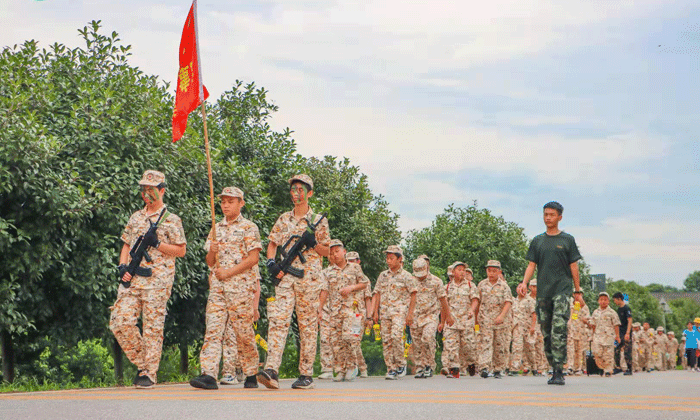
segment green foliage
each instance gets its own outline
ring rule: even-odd
[[[683,291],[673,286],[667,285],[662,285],[657,283],[653,283],[645,286],[649,292],[654,293],[661,293],[678,292]]]
[[[613,293],[620,292],[628,294],[633,321],[642,323],[647,322],[653,327],[663,325],[664,316],[657,300],[652,296],[647,288],[634,282],[621,280],[611,281],[607,283],[607,291],[612,298]],[[596,301],[591,303],[591,312],[598,307],[596,296]],[[611,299],[611,307],[616,310],[617,308]]]
[[[500,260],[507,282],[513,287],[520,282],[528,263],[525,259],[528,247],[528,242],[522,228],[515,223],[506,221],[500,216],[495,216],[487,209],[481,209],[475,204],[464,208],[458,208],[450,205],[428,228],[410,231],[406,240],[406,254],[409,261],[421,254],[427,254],[431,259],[431,272],[444,276],[448,266],[458,260],[467,263],[473,269],[475,281],[486,278],[485,269],[486,262],[491,259]]]
[[[688,292],[700,292],[700,271],[695,271],[690,273],[684,281],[684,290]]]
[[[695,317],[700,316],[700,305],[692,299],[686,298],[671,300],[669,303],[672,313],[666,315],[666,327],[667,331],[674,331],[676,334],[676,338],[680,338],[682,331],[686,328],[688,321],[693,321]]]
[[[93,339],[79,342],[74,346],[67,346],[57,345],[47,337],[44,341],[45,347],[38,359],[33,364],[34,373],[42,381],[47,381],[57,384],[96,382],[110,382],[114,376],[113,372],[114,364],[109,350],[103,346],[100,339]]]

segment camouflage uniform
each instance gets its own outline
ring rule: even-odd
[[[583,321],[590,318],[590,311],[587,305],[581,307],[579,303],[575,302],[571,299],[570,307],[571,317],[568,323],[569,327],[568,338],[569,343],[567,351],[568,363],[567,361],[568,368],[577,371],[583,370],[584,364],[587,340],[587,327]]]
[[[541,336],[539,323],[536,321],[534,333],[530,333],[531,318],[532,314],[536,312],[536,300],[529,294],[518,303],[519,311],[523,311],[523,316],[527,316],[527,322],[523,329],[523,354],[522,361],[524,370],[529,369],[535,371],[539,371],[542,367],[543,348],[538,348],[538,336]]]
[[[331,343],[331,322],[330,311],[328,301],[326,301],[323,310],[319,325],[320,347],[320,356],[321,372],[333,372],[333,351]]]
[[[503,371],[508,363],[509,353],[508,331],[510,312],[506,314],[503,324],[495,325],[494,322],[506,303],[513,301],[511,290],[505,281],[499,279],[493,284],[487,279],[483,279],[478,286],[478,291],[480,303],[478,318],[480,329],[479,339],[480,343],[480,351],[478,360],[479,370],[488,369],[493,362],[493,371]]]
[[[531,323],[531,314],[534,310],[534,305],[532,306],[533,310],[531,313],[526,302],[528,296],[520,297],[514,300],[512,309],[513,317],[512,340],[512,345],[510,359],[509,370],[513,372],[518,372],[523,364],[523,352],[525,344],[525,340]],[[529,369],[529,365],[524,368]]]
[[[687,340],[685,336],[681,336],[681,341],[679,345],[679,356],[681,359],[681,364],[684,370],[687,369],[688,365],[688,361],[686,357],[685,358],[686,349],[685,345]]]
[[[620,321],[617,312],[612,309],[608,306],[605,310],[597,309],[592,313],[592,324],[595,325],[595,330],[593,335],[592,350],[597,366],[606,373],[612,373],[614,362],[614,349],[615,331],[614,327],[620,325]]]
[[[134,276],[131,281],[131,286],[127,288],[120,284],[116,301],[111,308],[110,327],[126,356],[145,375],[155,384],[157,380],[157,373],[162,351],[163,333],[167,302],[170,296],[175,274],[175,257],[162,253],[156,249],[150,248],[149,252],[152,262],[143,261],[141,266],[152,270],[152,276],[148,277]],[[165,207],[152,214],[148,214],[145,208],[134,213],[129,220],[121,236],[122,241],[132,247],[140,235],[144,234],[150,226],[149,221],[155,222]],[[161,243],[178,245],[187,244],[180,217],[171,213],[166,213],[157,230],[158,239]],[[143,333],[136,327],[139,314],[142,318]]]
[[[410,295],[417,292],[418,287],[414,278],[409,272],[401,268],[397,271],[385,270],[379,275],[373,293],[380,293],[380,305],[379,312],[383,351],[385,363],[388,371],[394,371],[405,364],[403,337],[410,299]]]
[[[322,273],[322,257],[315,250],[311,249],[303,253],[307,263],[303,264],[297,258],[291,266],[304,270],[304,277],[300,279],[286,273],[275,288],[275,300],[268,303],[268,317],[269,321],[268,338],[268,356],[265,368],[277,371],[281,363],[291,320],[292,312],[296,309],[300,340],[300,356],[299,367],[300,375],[313,376],[313,363],[315,359],[318,333],[318,309],[320,292],[327,286]],[[269,240],[282,247],[292,235],[302,235],[307,228],[306,220],[313,224],[318,222],[321,216],[315,214],[310,208],[302,218],[297,219],[292,211],[286,212],[278,218],[269,235]],[[328,247],[330,239],[327,219],[324,218],[316,229],[315,236],[318,243]]]
[[[654,368],[655,358],[653,346],[654,346],[654,330],[650,328],[642,331],[641,336],[643,337],[641,341],[643,351],[642,360],[640,363],[641,367],[648,371],[653,368]]]
[[[414,321],[411,331],[413,342],[412,346],[415,356],[416,366],[422,368],[428,366],[435,370],[436,364],[435,360],[436,346],[436,335],[440,312],[440,304],[439,299],[446,298],[446,292],[442,280],[432,274],[428,273],[427,277],[421,279],[417,277],[415,279],[418,286],[418,292],[416,296],[416,300]]]
[[[666,370],[666,364],[667,340],[666,336],[663,332],[663,327],[657,327],[657,333],[654,337],[654,344],[653,353],[656,353],[654,363],[656,368],[662,371]],[[658,334],[660,331],[662,334]]]
[[[235,336],[237,356],[246,377],[255,375],[259,358],[253,326],[254,310],[253,301],[259,275],[258,265],[254,265],[251,269],[226,279],[219,279],[212,273],[212,284],[207,302],[206,317],[207,327],[200,356],[202,374],[217,377],[222,350],[222,343],[227,327]],[[259,231],[256,225],[239,214],[238,218],[232,221],[225,219],[216,224],[216,240],[219,244],[217,259],[220,267],[226,269],[232,268],[248,257],[250,252],[262,249]],[[213,238],[211,231],[205,244],[205,249],[209,251]],[[225,370],[231,369],[229,364]],[[232,354],[228,353],[229,361]]]
[[[477,286],[472,282],[465,279],[458,285],[454,280],[447,284],[446,294],[451,313],[455,320],[452,326],[444,325],[444,340],[443,355],[445,359],[442,366],[450,368],[463,368],[472,364],[476,364],[476,336],[474,326],[475,320],[472,308],[472,300],[479,298]]]
[[[360,342],[366,312],[364,290],[352,292],[348,296],[344,297],[339,293],[342,288],[359,284],[368,284],[368,280],[359,265],[347,263],[342,269],[336,265],[332,265],[324,270],[324,276],[328,284],[330,316],[331,322],[331,344],[333,351],[333,360],[336,373],[343,373],[351,371],[357,367],[357,360],[355,352],[356,343]],[[359,322],[360,327],[359,334],[355,335],[351,333],[352,324],[357,318],[358,313],[360,317]]]
[[[353,345],[356,359],[356,362],[360,372],[367,372],[368,368],[362,351],[361,343],[362,339],[358,341]],[[368,284],[368,286],[363,290],[364,295],[361,299],[364,301],[366,299],[371,299],[372,295],[371,284],[370,280],[365,276],[365,278]],[[354,262],[351,260],[360,260],[359,254],[353,251],[347,253],[346,257],[349,262]]]
[[[675,368],[677,360],[677,354],[679,345],[678,341],[675,337],[673,332],[669,332],[668,335],[669,335],[668,339],[667,352],[669,356],[667,362],[667,369],[670,370],[676,369]]]
[[[640,324],[635,322],[633,325],[633,329],[634,333],[632,337],[632,368],[633,372],[637,372],[641,371],[641,363],[643,351],[642,344],[645,335],[641,333],[641,330],[634,330],[635,328],[639,328],[642,326]]]

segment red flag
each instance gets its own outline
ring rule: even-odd
[[[184,26],[179,51],[179,67],[175,105],[172,120],[173,142],[179,140],[183,135],[187,126],[187,120],[189,113],[196,109],[209,95],[202,82],[198,53],[198,38],[196,12],[197,0],[193,0],[193,2]]]

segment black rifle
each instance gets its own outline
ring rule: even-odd
[[[327,214],[323,213],[318,221],[313,225],[308,219],[304,219],[308,226],[305,232],[301,235],[294,235],[290,237],[282,247],[280,252],[283,258],[281,262],[268,267],[271,275],[270,280],[273,285],[276,286],[282,281],[276,277],[281,272],[292,275],[298,278],[304,278],[304,270],[292,266],[292,264],[298,257],[302,264],[307,263],[303,253],[312,248],[309,244],[315,242],[315,230]],[[284,251],[293,240],[297,240],[288,251]]]
[[[131,260],[127,265],[121,265],[118,267],[119,271],[119,282],[126,288],[130,287],[131,281],[126,282],[122,280],[124,273],[128,273],[132,276],[137,275],[143,277],[149,277],[153,274],[151,268],[144,267],[140,267],[141,263],[144,258],[150,263],[152,261],[147,251],[150,245],[144,242],[144,237],[155,235],[160,222],[166,213],[167,209],[163,209],[155,223],[149,220],[150,226],[146,233],[140,236],[139,237],[131,249],[129,253]]]

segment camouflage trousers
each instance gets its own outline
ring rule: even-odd
[[[206,331],[200,355],[201,373],[217,378],[219,371],[219,361],[221,360],[223,343],[226,335],[234,335],[236,347],[226,357],[229,366],[224,366],[224,374],[235,374],[235,361],[239,360],[245,377],[255,375],[259,359],[253,326],[254,309],[252,305],[253,293],[246,294],[225,292],[217,287],[213,286],[209,294],[206,310]],[[232,373],[231,364],[234,364]]]
[[[653,368],[654,368],[654,361],[653,348],[651,345],[647,344],[647,345],[643,346],[644,351],[644,355],[643,358],[644,362],[641,366],[646,368],[647,372],[648,371]]]
[[[523,363],[523,352],[525,345],[525,339],[528,328],[527,324],[524,325],[516,324],[512,331],[512,340],[510,357],[509,370],[516,372],[520,370]]]
[[[415,362],[415,366],[422,368],[428,366],[434,370],[436,366],[435,358],[436,352],[436,334],[437,332],[438,320],[434,319],[427,322],[422,325],[418,325],[414,323],[414,327],[410,329],[413,341],[412,346],[414,352]]]
[[[582,371],[584,367],[585,353],[586,349],[587,341],[583,339],[575,339],[572,337],[569,338],[569,343],[567,347],[567,367],[575,371]]]
[[[385,363],[388,371],[396,370],[400,367],[406,365],[406,359],[404,355],[403,335],[405,328],[406,313],[390,316],[392,317],[383,317],[380,321],[382,344]]]
[[[493,371],[504,371],[509,360],[509,352],[510,342],[508,339],[509,335],[509,327],[496,328],[481,326],[479,337],[479,347],[478,366],[479,370],[488,369],[492,367]]]
[[[596,362],[597,366],[606,373],[612,373],[614,362],[614,345],[604,345],[594,340],[592,344],[591,350]]]
[[[666,359],[666,368],[667,370],[671,370],[675,369],[677,359],[675,358],[678,357],[674,354],[672,353],[669,353],[669,355]]]
[[[525,338],[524,355],[524,368],[528,367],[532,370],[539,371],[546,369],[548,365],[548,361],[545,355],[544,348],[544,341],[541,331],[536,329],[534,333],[530,334],[529,329]]]
[[[654,355],[654,367],[658,370],[662,371],[666,370],[665,365],[665,351],[656,349],[652,354]]]
[[[268,303],[268,317],[269,321],[268,336],[268,356],[265,367],[278,371],[281,363],[292,316],[292,312],[296,310],[299,332],[300,350],[299,369],[300,375],[313,376],[313,364],[316,356],[318,332],[318,310],[320,290],[320,272],[305,268],[306,273],[303,279],[295,279],[291,285],[282,287],[278,286],[275,289],[276,296],[274,301]]]
[[[444,331],[445,340],[443,344],[443,367],[452,368],[458,368],[462,369],[467,367],[472,364],[476,364],[476,346],[477,348],[476,339],[473,323],[467,325],[467,329],[454,329],[447,327]]]
[[[122,349],[131,363],[132,363],[155,383],[157,382],[157,373],[162,351],[164,323],[166,314],[166,305],[171,293],[171,289],[146,289],[126,288],[119,286],[116,303],[111,307],[110,328]],[[142,333],[137,326],[137,320],[140,314],[142,321]]]
[[[633,340],[632,345],[632,369],[635,373],[636,372],[640,371],[640,366],[639,362],[640,358],[640,348],[639,343],[635,340]]]
[[[320,354],[321,372],[328,372],[333,371],[333,349],[331,343],[331,324],[329,312],[324,310],[323,315],[320,320],[319,326],[320,346]]]
[[[567,324],[570,314],[570,306],[568,297],[564,295],[558,295],[552,298],[537,298],[536,308],[537,318],[540,324],[544,343],[544,352],[548,363],[555,369],[562,369],[567,357]]]
[[[356,361],[356,363],[361,373],[362,372],[366,372],[368,369],[362,350],[361,345],[361,339],[360,339],[353,345],[354,349],[354,353]]]
[[[631,369],[632,363],[632,341],[627,341],[622,338],[621,345],[615,347],[615,366],[620,368],[624,370]],[[625,366],[623,369],[621,362],[622,353],[624,353],[624,360]]]
[[[242,369],[241,361],[238,357],[238,349],[235,331],[233,324],[233,320],[230,316],[224,332],[223,339],[222,362],[222,375],[235,375],[238,369]]]
[[[335,373],[344,373],[352,370],[358,367],[357,363],[357,359],[355,351],[357,344],[361,342],[361,337],[350,336],[350,324],[353,320],[348,317],[343,317],[338,314],[332,314],[331,319],[332,326],[331,331],[331,345],[333,352],[332,357]],[[363,318],[362,323],[365,323]]]

